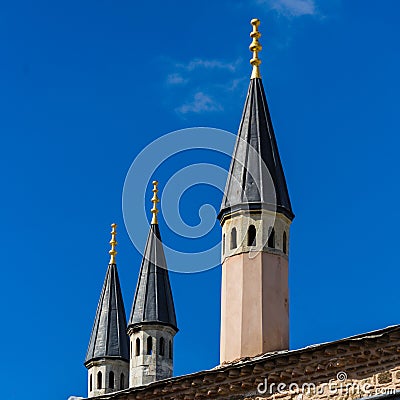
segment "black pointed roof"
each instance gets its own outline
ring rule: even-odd
[[[226,185],[224,197],[219,215],[219,219],[232,212],[242,209],[249,209],[258,210],[264,208],[273,209],[284,214],[290,219],[294,218],[285,178],[279,154],[268,106],[261,78],[255,78],[250,80],[249,88],[240,125]]]
[[[168,271],[158,224],[151,224],[150,230],[148,236],[140,271],[129,322],[129,326],[148,324],[155,324],[168,325],[178,331],[174,306]]]
[[[85,361],[85,365],[92,360],[100,358],[119,358],[129,361],[129,340],[126,332],[127,328],[126,317],[119,279],[116,264],[109,264],[98,305],[95,319],[92,331]]]

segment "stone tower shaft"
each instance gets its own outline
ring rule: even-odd
[[[131,312],[128,328],[128,333],[130,337],[130,377],[129,381],[130,387],[138,386],[171,377],[173,372],[173,339],[178,330],[172,293],[157,217],[158,190],[156,181],[154,181],[153,196],[153,207],[151,211],[153,215],[143,257]]]
[[[261,46],[258,41],[261,35],[258,31],[259,20],[252,20],[253,30],[251,34],[253,41],[251,45],[253,70],[240,124],[219,217],[222,228],[222,266],[220,362],[229,361],[243,357],[250,357],[270,351],[289,349],[289,300],[288,277],[289,235],[290,226],[294,217],[262,81],[259,66],[261,62],[258,57]]]

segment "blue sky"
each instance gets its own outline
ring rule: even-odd
[[[105,1],[34,2],[18,1],[2,2],[0,16],[0,96],[2,147],[1,164],[3,191],[0,201],[2,213],[3,287],[1,291],[3,367],[8,384],[2,388],[2,397],[17,400],[26,389],[32,399],[59,399],[86,394],[86,372],[83,361],[108,260],[109,224],[118,222],[118,265],[127,312],[131,305],[141,257],[132,244],[123,225],[121,198],[125,176],[136,155],[154,140],[171,131],[194,126],[207,126],[237,132],[250,73],[248,44],[251,18],[260,17],[263,49],[261,69],[296,218],[291,230],[290,288],[291,348],[298,348],[400,323],[399,303],[395,283],[400,278],[398,253],[399,195],[398,179],[400,56],[398,50],[400,5],[397,0],[373,1],[308,0],[188,1],[152,2]],[[194,274],[171,274],[179,328],[175,346],[175,374],[179,375],[215,366],[218,362],[220,269]],[[201,185],[187,192],[178,206],[187,224],[198,224],[200,207],[205,201],[219,208],[221,192]],[[157,172],[161,183],[192,160],[214,162],[214,155],[201,150],[165,163]],[[165,243],[175,242],[190,251],[219,241],[218,223],[205,238],[189,242],[175,238],[161,218],[160,226]],[[215,159],[216,164],[227,167],[228,158]]]

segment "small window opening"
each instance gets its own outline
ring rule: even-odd
[[[222,249],[222,254],[226,253],[225,252],[225,234],[223,234]]]
[[[140,340],[138,337],[136,340],[136,356],[139,356],[140,354]]]
[[[89,381],[89,391],[91,392],[93,389],[93,383],[92,374],[90,374]]]
[[[164,356],[165,354],[165,341],[163,337],[161,337],[159,342],[160,348],[159,352],[160,356]]]
[[[284,230],[283,237],[283,251],[286,255],[287,253],[287,235],[285,231]]]
[[[100,370],[97,374],[97,389],[101,389],[102,387],[102,374]]]
[[[237,231],[235,227],[234,227],[231,232],[231,239],[230,248],[231,250],[236,248],[237,246]]]
[[[271,248],[275,248],[275,232],[274,228],[271,228],[270,233],[268,239],[268,247]]]
[[[250,246],[256,246],[256,229],[254,225],[250,225],[248,229],[248,238],[247,236],[248,241],[247,245]]]
[[[152,338],[150,335],[147,339],[147,353],[148,355],[152,355],[153,348],[152,344],[153,344]]]
[[[125,376],[122,372],[120,378],[120,389],[124,389],[125,387]]]
[[[169,344],[169,359],[172,359],[172,342],[170,339]]]
[[[109,373],[109,388],[114,389],[114,373],[115,372],[111,371]]]

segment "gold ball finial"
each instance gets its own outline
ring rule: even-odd
[[[261,34],[258,30],[258,26],[260,25],[260,20],[258,19],[252,19],[251,22],[252,27],[253,25],[253,30],[250,34],[252,41],[249,47],[250,51],[254,52],[253,53],[253,56],[251,60],[250,59],[250,63],[253,67],[251,78],[251,79],[260,78],[261,78],[261,75],[259,69],[259,65],[261,64],[261,60],[258,58],[258,54],[262,49],[262,47],[258,40],[261,36]]]
[[[153,193],[153,197],[152,197],[151,201],[153,204],[153,206],[151,210],[152,215],[152,219],[151,224],[158,224],[157,214],[159,211],[157,208],[157,204],[159,201],[159,199],[157,195],[158,191],[158,181],[154,181],[152,182],[153,186],[153,190],[152,188]]]
[[[110,259],[109,264],[116,264],[115,258],[117,253],[117,251],[115,250],[116,244],[117,246],[116,236],[117,232],[116,231],[117,224],[113,223],[114,224],[111,224],[112,229],[111,234],[111,238],[110,242],[111,248],[109,252],[110,256]]]

